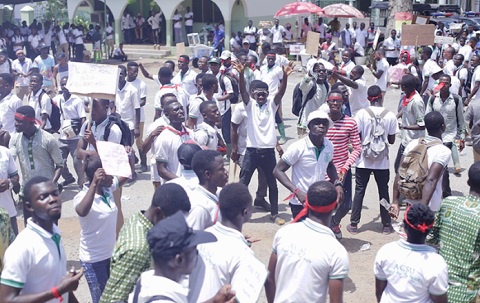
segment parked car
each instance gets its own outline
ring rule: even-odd
[[[475,31],[480,30],[480,17],[459,17],[459,22],[465,23],[468,28],[469,25],[473,25],[473,28]]]

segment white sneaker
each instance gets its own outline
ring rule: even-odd
[[[155,50],[157,48],[157,44],[154,44],[153,47]]]

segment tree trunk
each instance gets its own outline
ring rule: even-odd
[[[395,28],[395,13],[400,12],[413,12],[413,1],[411,0],[389,0],[388,12],[387,27],[385,35],[385,39],[386,38],[390,36],[390,31]]]

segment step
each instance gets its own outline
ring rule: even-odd
[[[171,55],[170,50],[148,50],[144,49],[140,50],[130,49],[124,49],[124,51],[129,57],[136,58],[144,58],[161,59]]]

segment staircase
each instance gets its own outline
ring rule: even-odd
[[[151,59],[161,59],[166,57],[171,56],[172,52],[171,53],[170,47],[165,46],[161,46],[160,49],[154,49],[152,44],[135,44],[129,45],[125,44],[123,47],[123,51],[128,55],[128,60],[136,60],[148,58]]]

